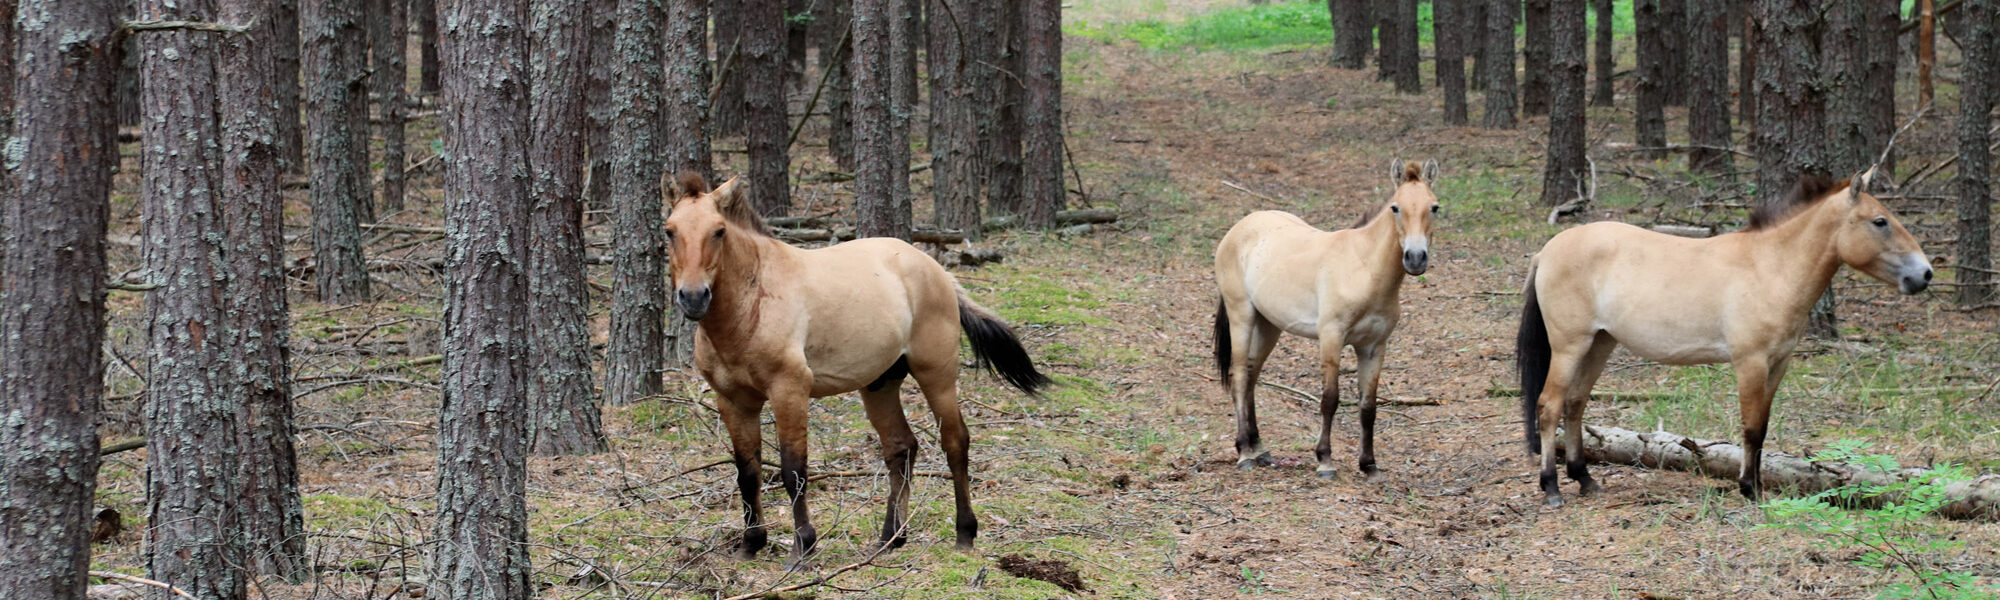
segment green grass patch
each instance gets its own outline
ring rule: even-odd
[[[1016,325],[1067,326],[1092,326],[1106,324],[1099,314],[1103,304],[1094,291],[1099,287],[1098,281],[1087,281],[1072,275],[1056,273],[1048,270],[1001,265],[983,269],[980,275],[992,283],[973,286],[975,297],[1000,314],[1005,320]]]
[[[1103,41],[1131,40],[1148,49],[1258,49],[1294,45],[1328,43],[1331,39],[1331,21],[1325,2],[1295,1],[1267,4],[1229,7],[1197,15],[1183,21],[1147,20],[1099,25],[1083,22],[1073,24],[1066,33]]]

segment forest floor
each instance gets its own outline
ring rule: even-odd
[[[973,598],[1205,598],[1265,595],[1372,598],[1870,598],[1895,576],[1854,564],[1858,554],[1803,533],[1766,528],[1767,512],[1736,494],[1732,482],[1623,466],[1595,466],[1606,493],[1585,498],[1545,511],[1520,440],[1517,401],[1494,391],[1515,386],[1511,353],[1527,256],[1556,231],[1537,204],[1545,121],[1530,118],[1516,131],[1442,127],[1437,95],[1399,96],[1370,72],[1328,68],[1325,43],[1228,49],[1149,48],[1106,32],[1135,19],[1188,19],[1232,2],[1104,0],[1069,9],[1064,88],[1070,145],[1083,183],[1071,203],[1117,207],[1124,218],[1085,236],[1006,232],[978,243],[1005,250],[1005,262],[955,272],[973,297],[1009,318],[1058,387],[1044,399],[1026,398],[970,370],[960,384],[974,436],[974,501],[983,525],[976,552],[953,551],[950,488],[942,479],[917,478],[910,544],[790,597]],[[671,372],[667,396],[604,411],[613,450],[603,455],[532,459],[529,485],[535,578],[549,597],[720,598],[810,581],[867,558],[887,492],[871,429],[852,395],[816,401],[812,414],[812,469],[832,475],[810,488],[822,549],[808,571],[785,572],[792,518],[775,485],[766,494],[774,550],[748,563],[730,557],[741,519],[723,434],[698,376]],[[1358,428],[1351,406],[1339,412],[1333,452],[1347,470],[1331,482],[1312,476],[1317,404],[1272,387],[1260,391],[1263,433],[1278,465],[1241,473],[1234,466],[1232,410],[1211,361],[1212,247],[1233,221],[1256,209],[1288,209],[1325,228],[1343,227],[1388,197],[1391,158],[1441,162],[1432,270],[1404,283],[1404,316],[1386,360],[1381,397],[1422,403],[1385,406],[1378,430],[1379,483],[1354,473]],[[259,584],[257,597],[412,598],[403,582],[419,580],[435,490],[436,366],[410,360],[437,353],[442,241],[432,234],[384,233],[372,241],[380,303],[322,306],[298,280],[293,307],[303,493],[317,576],[305,585]],[[1804,456],[1844,438],[1860,439],[1908,464],[1954,461],[1980,472],[2000,471],[2000,399],[1980,394],[2000,369],[2000,314],[1956,310],[1946,288],[1912,298],[1846,270],[1836,280],[1843,339],[1803,344],[1779,394],[1769,448]],[[1622,155],[1603,144],[1630,141],[1628,95],[1618,109],[1592,108],[1590,129],[1600,191],[1587,220],[1741,224],[1741,187],[1690,178],[1677,164]],[[1593,402],[1586,423],[1737,440],[1733,377],[1726,367],[1661,368],[1619,353],[1598,389],[1655,392],[1649,399]],[[145,335],[141,294],[115,291],[107,441],[138,435]],[[2000,582],[2000,527],[1938,520],[1921,524],[1966,546],[1928,558],[1940,567]],[[1933,256],[1950,254],[1951,202],[1914,193],[1891,203]],[[107,456],[100,502],[142,521],[144,451]],[[136,145],[130,145],[114,209],[115,266],[137,267]],[[1935,111],[1902,140],[1904,176],[1950,155],[1952,122]],[[1286,337],[1263,379],[1307,391],[1321,386],[1312,341]],[[1010,554],[1068,562],[1089,590],[1074,592],[1002,572],[998,560]],[[435,165],[414,179],[413,211],[384,220],[413,225],[441,224]],[[142,574],[141,534],[130,532],[99,548],[95,567]],[[918,471],[944,470],[928,411],[909,385],[905,404],[923,442]],[[797,191],[802,213],[838,208],[851,200],[845,183],[812,183]],[[286,216],[293,263],[310,256],[305,196],[298,192]],[[801,182],[833,169],[813,126],[795,160]],[[433,154],[434,118],[413,125],[413,160]],[[608,299],[609,268],[593,267],[596,301]],[[608,245],[608,219],[593,213],[590,240]],[[928,176],[918,175],[919,221],[927,219]],[[722,153],[720,172],[742,172],[742,154]],[[1343,398],[1358,398],[1346,373]]]

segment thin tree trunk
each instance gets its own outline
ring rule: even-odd
[[[727,137],[745,133],[746,122],[744,86],[748,47],[744,35],[745,21],[743,17],[751,0],[712,0],[711,8],[713,16],[716,70],[720,86],[712,107],[711,134],[716,137]]]
[[[855,201],[857,236],[897,235],[893,177],[906,166],[895,163],[894,137],[890,121],[894,68],[890,62],[891,30],[891,4],[899,0],[852,0],[853,40],[852,72],[854,85]]]
[[[532,208],[527,257],[527,276],[532,314],[530,332],[535,371],[528,383],[528,426],[532,451],[538,455],[592,454],[607,450],[592,383],[592,354],[588,316],[588,292],[584,264],[582,181],[586,130],[584,88],[588,75],[589,41],[587,37],[589,0],[532,0],[530,71],[530,145],[526,158],[532,174]]]
[[[1024,125],[1023,198],[1022,223],[1029,229],[1048,229],[1055,227],[1055,213],[1065,206],[1062,94],[1062,38],[1059,0],[1029,0],[1023,4],[1025,78],[1027,83],[1023,121]],[[1414,18],[1408,31],[1414,33]],[[1409,64],[1398,68],[1415,68]]]
[[[1826,95],[1827,128],[1826,135],[1826,153],[1830,171],[1841,173],[1854,173],[1865,169],[1874,159],[1873,154],[1863,147],[1866,142],[1860,129],[1865,95],[1863,63],[1866,51],[1861,31],[1863,0],[1829,0],[1823,4],[1826,42],[1823,46],[1822,67],[1817,79],[1831,92]]]
[[[1686,0],[1659,0],[1659,26],[1664,37],[1667,41],[1662,47],[1661,59],[1663,76],[1669,84],[1664,87],[1664,101],[1669,106],[1687,106],[1688,57],[1687,44],[1689,30]]]
[[[1614,29],[1616,11],[1612,0],[1591,0],[1592,9],[1596,16],[1594,39],[1593,69],[1594,89],[1591,98],[1591,106],[1613,106],[1615,95],[1613,81],[1615,70]]]
[[[1591,185],[1586,155],[1586,131],[1585,100],[1587,69],[1586,59],[1585,0],[1554,0],[1550,7],[1550,133],[1541,204],[1552,206],[1560,205],[1580,197],[1589,198],[1590,191],[1584,187]]]
[[[23,0],[14,23],[33,22],[43,26],[15,31],[13,129],[8,145],[12,167],[0,172],[1,222],[37,224],[8,230],[0,245],[8,272],[0,291],[0,411],[0,475],[0,596],[15,600],[82,600],[91,556],[88,543],[98,465],[97,419],[103,395],[103,349],[106,269],[105,238],[113,170],[117,157],[114,89],[118,69],[116,25],[122,3],[112,0]]]
[[[1690,170],[1717,174],[1729,172],[1733,167],[1732,153],[1726,150],[1732,145],[1729,103],[1729,33],[1731,29],[1727,8],[1728,0],[1689,0],[1690,46],[1690,101],[1688,125],[1691,148],[1687,159]]]
[[[709,69],[707,42],[708,0],[671,0],[667,8],[666,25],[667,55],[664,70],[664,85],[670,96],[665,112],[666,173],[696,172],[712,182],[715,178],[708,128],[709,109],[707,92],[711,81]]]
[[[614,278],[604,385],[605,400],[612,405],[630,404],[661,392],[667,295],[661,198],[657,185],[664,166],[664,76],[660,53],[665,46],[661,26],[666,20],[659,0],[620,0],[614,52],[620,59],[613,95],[614,116],[611,133],[613,225],[615,231]]]
[[[785,0],[781,18],[784,24],[784,80],[787,85],[787,94],[802,91],[810,93],[810,87],[817,81],[807,79],[805,75],[809,30],[813,18],[812,5],[820,0]],[[810,118],[809,114],[801,118]]]
[[[304,132],[302,117],[300,14],[299,7],[300,0],[273,0],[274,9],[267,20],[271,25],[265,31],[271,34],[267,39],[275,66],[275,86],[273,91],[277,104],[277,121],[279,147],[285,173],[303,175],[306,171]]]
[[[1635,0],[1634,6],[1637,73],[1635,120],[1635,144],[1641,148],[1658,149],[1666,145],[1666,128],[1664,114],[1666,99],[1666,88],[1683,85],[1683,82],[1668,79],[1665,70],[1665,47],[1669,44],[1667,32],[1660,14],[1661,0]],[[1660,156],[1660,150],[1648,150],[1646,156]]]
[[[1804,174],[1827,175],[1829,171],[1823,143],[1827,125],[1824,92],[1815,82],[1822,53],[1820,24],[1813,0],[1755,0],[1750,17],[1762,25],[1755,43],[1758,60],[1754,84],[1758,101],[1755,152],[1758,158],[1758,202],[1774,202]],[[1829,287],[1809,314],[1807,332],[1816,338],[1838,338],[1833,289]]]
[[[1395,52],[1397,53],[1394,80],[1396,90],[1401,93],[1418,94],[1422,92],[1421,65],[1419,46],[1418,0],[1396,0],[1396,16],[1395,21],[1397,30]]]
[[[1466,12],[1462,5],[1466,0],[1436,0],[1434,6],[1433,31],[1436,50],[1436,68],[1438,84],[1442,91],[1444,102],[1444,122],[1449,125],[1460,126],[1467,124],[1466,86],[1461,35],[1464,29],[1460,22]]]
[[[1996,56],[1995,8],[1992,0],[1966,0],[1959,10],[1969,25],[1964,47],[1966,53],[1961,77],[1960,98],[1961,112],[1957,129],[1959,146],[1957,227],[1958,239],[1954,264],[1958,285],[1956,299],[1961,306],[1975,306],[1990,303],[1996,298],[1992,275],[1991,244],[1991,207],[1993,200],[1990,183],[1992,162],[1988,148],[1996,69],[1994,63]]]
[[[378,100],[380,123],[378,133],[383,140],[380,208],[385,215],[402,211],[404,207],[406,149],[405,142],[406,91],[407,69],[405,58],[408,39],[406,18],[407,0],[369,0],[378,15],[370,21],[378,25],[370,35],[371,51],[374,58],[372,80],[375,86],[374,95]]]
[[[1486,89],[1488,78],[1486,71],[1488,63],[1487,36],[1488,24],[1489,0],[1461,0],[1466,15],[1463,21],[1463,44],[1472,58],[1472,70],[1469,82],[1469,89],[1475,91],[1482,91]]]
[[[1525,0],[1525,32],[1522,53],[1523,62],[1521,86],[1521,112],[1524,118],[1549,114],[1550,74],[1552,34],[1550,22],[1553,0]]]
[[[826,14],[827,26],[820,50],[821,60],[829,71],[825,92],[828,118],[828,138],[829,152],[839,168],[852,172],[856,169],[853,110],[854,79],[851,67],[853,42],[851,0],[829,0]]]
[[[1747,6],[1740,9],[1743,26],[1739,35],[1739,58],[1737,88],[1737,126],[1745,129],[1741,139],[1746,149],[1754,151],[1757,141],[1756,127],[1758,107],[1756,81],[1758,45],[1755,41],[1762,36],[1761,29]]]
[[[617,68],[623,61],[615,52],[613,43],[616,37],[618,0],[590,0],[589,18],[590,60],[586,95],[589,133],[586,143],[590,159],[585,192],[586,211],[611,211],[614,205],[611,193],[612,169],[612,130],[616,117],[613,89]],[[701,52],[705,71],[708,58],[706,52],[706,21],[704,17]],[[699,92],[706,111],[708,86],[704,84]]]
[[[1510,130],[1516,126],[1516,94],[1514,56],[1514,26],[1520,3],[1512,0],[1476,0],[1490,2],[1487,6],[1487,55],[1484,127]]]
[[[977,234],[981,220],[979,200],[983,182],[980,173],[979,140],[972,84],[972,72],[979,67],[970,63],[976,55],[978,41],[961,28],[961,21],[949,18],[928,19],[928,68],[931,98],[929,147],[931,154],[936,225],[941,228],[965,230],[969,236]],[[955,9],[969,18],[972,12],[985,10],[979,5],[991,0],[957,0]],[[935,16],[948,9],[941,4],[947,0],[930,0],[933,4],[928,12]]]
[[[1369,0],[1328,0],[1329,13],[1335,30],[1335,48],[1330,60],[1334,66],[1345,69],[1356,70],[1364,68],[1367,57],[1373,46],[1372,33],[1370,29],[1371,17]]]
[[[1020,215],[1022,210],[1022,105],[1025,99],[1022,39],[1024,31],[1020,16],[1020,2],[1000,1],[996,10],[996,51],[1001,53],[997,63],[1003,67],[997,78],[997,108],[992,111],[994,123],[987,153],[989,160],[987,199],[989,213],[997,216]]]
[[[302,30],[311,175],[310,196],[316,269],[315,280],[320,301],[331,305],[370,301],[370,288],[361,245],[362,208],[371,204],[370,182],[361,176],[366,173],[367,138],[365,77],[366,37],[361,24],[362,3],[356,0],[303,0]]]
[[[7,139],[12,136],[14,100],[15,18],[18,6],[18,0],[0,0],[0,139]],[[6,211],[3,200],[11,195],[4,175],[0,173],[0,240],[6,239],[7,233]],[[4,253],[0,253],[0,282],[6,281]]]
[[[1935,40],[1936,26],[1935,19],[1934,0],[1917,0],[1916,7],[1918,27],[1915,33],[1919,91],[1918,106],[1930,105],[1934,96],[1933,68],[1936,63]]]
[[[283,222],[284,199],[279,186],[286,162],[283,132],[288,125],[297,132],[297,28],[253,30],[251,37],[222,36],[218,61],[218,106],[214,113],[221,123],[221,191],[224,249],[230,269],[224,317],[235,337],[227,345],[233,352],[224,395],[237,399],[237,496],[231,499],[244,533],[246,557],[252,571],[302,583],[310,573],[294,439],[296,432],[291,388],[288,299],[289,283],[285,273]],[[290,1],[222,0],[221,20],[242,23],[272,22],[273,13],[297,9]],[[293,106],[288,112],[282,93],[273,92],[290,84]],[[288,66],[282,49],[288,44],[291,49]]]
[[[442,125],[446,160],[443,177],[449,240],[443,332],[442,400],[437,431],[438,460],[437,521],[432,533],[438,544],[428,555],[426,598],[445,600],[524,600],[535,595],[528,545],[526,494],[528,436],[527,395],[534,372],[525,357],[530,356],[529,216],[531,209],[528,155],[532,146],[528,54],[531,17],[530,0],[444,0],[440,20],[447,25],[440,40],[441,59],[452,66],[443,76],[443,104],[453,109]]]
[[[1394,50],[1398,31],[1394,17],[1399,11],[1399,0],[1369,0],[1371,5],[1371,14],[1374,20],[1377,51],[1375,57],[1377,72],[1376,81],[1393,81],[1398,55]]]
[[[891,9],[900,20],[898,37],[901,41],[893,56],[900,66],[900,75],[895,81],[897,98],[903,120],[909,121],[919,101],[917,58],[918,50],[923,44],[924,35],[923,0],[896,0]],[[906,143],[910,134],[910,126],[906,123],[902,126]],[[903,180],[904,196],[908,196],[906,176]],[[905,163],[911,157],[905,151]]]
[[[788,142],[790,130],[785,79],[786,26],[784,22],[785,0],[742,0],[742,52],[739,65],[744,76],[744,106],[747,129],[746,141],[749,155],[749,196],[753,204],[762,215],[775,216],[787,214],[791,205],[788,174],[789,160]]]
[[[438,41],[437,0],[410,0],[412,12],[416,21],[419,35],[420,75],[419,94],[434,97],[441,93],[440,74],[441,67],[438,52]]]
[[[1891,150],[1884,159],[1883,154],[1896,128],[1896,70],[1898,58],[1901,54],[1897,42],[1901,9],[1901,0],[1864,0],[1862,32],[1865,49],[1861,67],[1865,72],[1860,85],[1864,88],[1861,131],[1863,139],[1862,145],[1867,151],[1883,161],[1878,167],[1878,175],[1893,177],[1897,155]]]

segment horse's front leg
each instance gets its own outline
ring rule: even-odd
[[[1385,341],[1363,346],[1356,346],[1358,384],[1361,400],[1359,409],[1361,429],[1361,449],[1358,463],[1360,471],[1371,481],[1381,479],[1377,468],[1374,450],[1375,428],[1378,398],[1377,391]]]
[[[800,568],[815,549],[817,536],[811,521],[806,499],[808,442],[807,413],[809,395],[805,386],[786,386],[790,389],[773,389],[771,396],[776,428],[779,436],[781,481],[790,498],[795,525],[795,543],[791,557],[787,562],[788,568]],[[809,375],[806,381],[809,386]]]
[[[1739,359],[1733,363],[1737,378],[1744,439],[1744,458],[1738,481],[1740,493],[1750,500],[1758,500],[1762,489],[1761,457],[1776,387],[1784,372],[1785,362],[1781,359],[1772,361],[1762,356],[1753,355]]]
[[[738,556],[743,559],[751,559],[767,544],[766,530],[762,521],[760,495],[762,480],[760,416],[763,404],[761,399],[744,394],[717,394],[717,409],[731,438],[733,462],[737,470],[737,482],[743,502],[745,529]]]
[[[1328,331],[1322,330],[1319,337],[1323,382],[1320,402],[1321,424],[1319,440],[1315,447],[1317,463],[1316,474],[1323,479],[1334,479],[1337,475],[1337,470],[1332,461],[1331,430],[1339,402],[1339,386],[1340,358],[1344,343],[1344,331]]]

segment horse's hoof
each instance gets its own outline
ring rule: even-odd
[[[745,548],[740,548],[734,553],[734,558],[740,561],[751,561],[756,559],[756,552]]]
[[[1560,508],[1564,504],[1562,497],[1558,494],[1550,494],[1545,497],[1544,507],[1550,509]]]
[[[1270,467],[1276,464],[1276,460],[1268,451],[1256,457],[1255,460],[1258,466]]]
[[[1602,492],[1602,486],[1594,480],[1584,480],[1579,483],[1579,494],[1586,497],[1595,495]]]
[[[956,543],[954,547],[956,551],[970,553],[976,550],[974,543],[969,540],[961,540]]]
[[[1246,472],[1254,470],[1257,466],[1257,461],[1250,459],[1246,459],[1244,460],[1239,460],[1236,465],[1239,470]]]
[[[1384,482],[1385,478],[1381,471],[1374,469],[1368,469],[1363,471],[1366,482],[1373,484]]]
[[[1336,469],[1325,467],[1321,467],[1316,470],[1317,477],[1324,480],[1332,481],[1338,479],[1338,470]]]
[[[794,573],[808,570],[812,567],[811,554],[807,554],[795,552],[789,557],[785,564],[785,570],[789,573]]]

